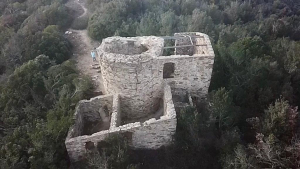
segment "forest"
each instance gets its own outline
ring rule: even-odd
[[[81,20],[74,19],[74,11],[64,4],[69,0],[1,0],[0,7],[0,169],[81,168],[116,169],[163,168],[185,169],[196,168],[254,169],[261,168],[300,168],[300,127],[298,109],[300,101],[300,1],[296,0],[96,0],[85,0],[90,15]],[[72,118],[78,100],[91,98],[93,94],[93,87],[90,77],[81,76],[71,58],[73,45],[64,37],[64,31],[75,23],[81,29],[87,29],[90,37],[98,41],[111,36],[131,36],[154,35],[159,36],[172,35],[176,32],[201,32],[209,35],[216,55],[208,99],[177,114],[178,121],[176,134],[172,145],[155,151],[132,151],[122,136],[113,136],[107,140],[107,146],[87,156],[86,161],[76,164],[71,164],[64,144],[68,129],[73,122]]]

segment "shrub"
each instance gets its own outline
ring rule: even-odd
[[[84,15],[84,16],[74,19],[73,24],[72,22],[71,28],[77,30],[81,30],[86,29],[88,25],[89,17],[88,15]]]
[[[107,138],[103,141],[99,143],[98,144],[98,150],[90,152],[88,156],[88,163],[90,167],[100,169],[112,169],[117,168],[119,169],[134,168],[134,166],[129,164],[129,147],[127,142],[125,138],[119,134],[115,134]]]

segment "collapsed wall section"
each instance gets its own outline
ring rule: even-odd
[[[70,133],[70,137],[76,137],[82,135],[89,135],[100,131],[109,129],[111,116],[112,113],[113,95],[106,95],[104,96],[100,96],[93,98],[90,100],[83,100],[79,102],[77,107],[76,108],[75,112],[74,117],[75,124]]]

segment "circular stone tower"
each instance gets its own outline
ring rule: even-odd
[[[128,119],[138,119],[146,117],[158,109],[160,99],[162,96],[162,78],[158,66],[156,58],[162,55],[164,43],[162,38],[151,36],[145,37],[134,37],[130,38],[114,37],[107,38],[103,40],[101,46],[97,49],[100,60],[101,71],[102,75],[105,94],[120,94],[120,105],[122,116]]]

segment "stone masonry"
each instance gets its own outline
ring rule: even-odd
[[[130,136],[129,139],[130,146],[136,149],[157,149],[172,142],[172,136],[175,132],[177,123],[174,99],[178,96],[188,96],[187,103],[192,104],[192,98],[204,99],[208,92],[214,60],[214,53],[208,36],[204,34],[196,32],[190,32],[186,33],[176,33],[171,39],[175,40],[175,47],[174,55],[167,56],[163,56],[163,50],[170,47],[165,47],[165,42],[168,37],[157,37],[153,36],[139,37],[112,37],[104,39],[101,45],[96,49],[100,59],[100,64],[104,88],[103,95],[87,100],[80,101],[76,109],[74,117],[75,124],[70,129],[65,142],[67,150],[71,160],[77,161],[83,158],[87,150],[87,144],[91,144],[96,148],[98,143],[102,141],[111,134],[116,133],[125,133]]]

